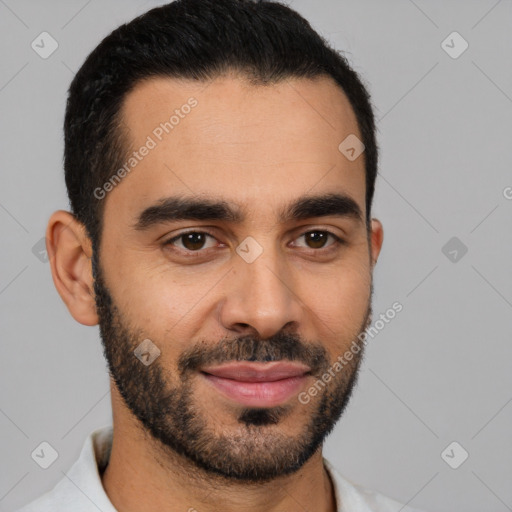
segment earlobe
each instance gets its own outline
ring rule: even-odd
[[[85,325],[92,326],[98,323],[95,303],[91,260],[92,252],[92,244],[86,233],[85,227],[70,213],[66,211],[60,210],[53,213],[49,220],[46,233],[46,242],[48,255],[50,263],[53,281],[58,292],[74,319]]]
[[[382,247],[384,234],[383,233],[383,227],[381,222],[377,219],[373,218],[371,221],[371,232],[370,239],[371,245],[370,245],[372,268],[373,268],[377,262],[380,252]]]

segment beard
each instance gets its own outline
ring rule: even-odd
[[[174,375],[156,359],[146,367],[133,353],[144,337],[142,329],[132,329],[114,302],[105,282],[97,256],[98,252],[93,251],[94,290],[102,344],[110,375],[126,405],[136,419],[144,437],[158,444],[157,459],[162,466],[181,458],[182,469],[191,473],[200,471],[226,479],[248,483],[261,483],[298,471],[321,446],[346,408],[357,381],[365,345],[355,338],[360,350],[318,393],[318,397],[306,405],[297,402],[269,408],[235,408],[229,427],[222,424],[215,429],[214,409],[197,404],[194,386],[199,369],[203,366],[231,361],[250,361],[265,362],[287,360],[304,363],[311,368],[310,374],[320,381],[332,365],[322,344],[305,342],[295,333],[281,331],[271,338],[261,339],[251,336],[220,340],[214,343],[205,341],[194,344],[180,355]],[[300,430],[291,437],[279,425],[300,408],[302,413],[293,424]],[[371,293],[365,317],[359,332],[367,327],[371,318]],[[167,340],[154,343],[160,348],[166,346]],[[172,386],[170,380],[179,383]]]

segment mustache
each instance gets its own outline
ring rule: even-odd
[[[232,361],[271,362],[286,360],[301,362],[309,366],[313,375],[324,374],[329,365],[327,350],[321,345],[302,341],[298,335],[282,332],[270,338],[262,340],[250,335],[243,336],[233,339],[224,339],[214,346],[209,342],[203,341],[185,351],[178,360],[178,369],[182,377],[190,372],[195,371],[204,366],[224,363]]]

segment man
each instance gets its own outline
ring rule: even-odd
[[[180,0],[153,10],[114,31],[92,52],[70,85],[65,121],[65,176],[72,212],[56,211],[48,221],[47,244],[55,286],[73,317],[85,326],[98,324],[111,377],[113,429],[101,428],[90,435],[79,459],[58,486],[22,511],[169,511],[278,511],[353,512],[413,510],[378,493],[365,490],[336,473],[322,454],[322,443],[344,411],[355,385],[364,350],[364,330],[371,322],[372,272],[383,242],[382,224],[370,215],[378,160],[373,114],[368,93],[354,71],[297,13],[279,3],[242,0]]]

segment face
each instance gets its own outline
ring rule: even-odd
[[[357,379],[363,348],[357,338],[371,320],[371,271],[380,247],[380,226],[377,222],[369,233],[366,226],[364,156],[349,161],[337,148],[350,133],[360,137],[355,116],[343,92],[329,79],[291,80],[275,85],[255,86],[229,75],[207,84],[159,78],[140,83],[127,97],[122,113],[132,151],[139,152],[129,172],[106,194],[101,247],[94,255],[96,305],[108,368],[126,407],[157,446],[162,456],[179,454],[200,470],[244,481],[263,481],[298,470],[317,450],[345,408]],[[339,370],[336,359],[354,346],[353,357]]]

